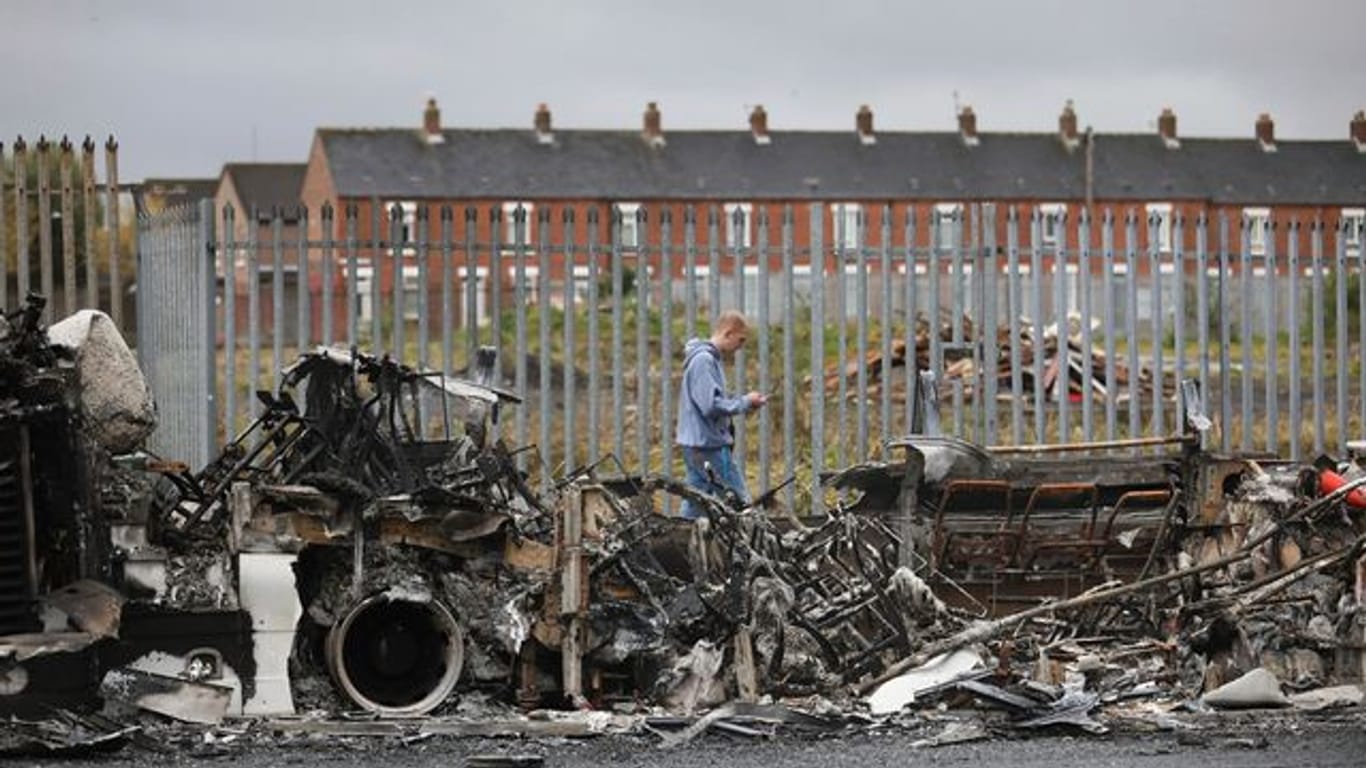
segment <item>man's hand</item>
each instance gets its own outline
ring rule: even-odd
[[[750,410],[756,410],[762,407],[768,402],[768,396],[757,391],[752,391],[746,395]]]

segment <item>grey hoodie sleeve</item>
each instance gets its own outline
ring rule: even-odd
[[[747,396],[728,396],[723,390],[723,381],[717,361],[709,356],[697,360],[697,365],[691,366],[688,372],[688,395],[705,417],[710,417],[719,415],[734,415],[746,412],[750,408]]]

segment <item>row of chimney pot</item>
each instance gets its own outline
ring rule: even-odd
[[[650,102],[643,115],[642,137],[653,146],[663,146],[662,114],[656,102]],[[1077,116],[1069,99],[1058,119],[1058,136],[1070,149],[1080,144]],[[1157,119],[1157,133],[1170,149],[1179,147],[1176,115],[1170,107],[1163,109]],[[424,132],[430,144],[443,142],[439,110],[435,100],[429,98],[423,116]],[[958,131],[966,144],[975,145],[978,141],[977,118],[971,106],[963,106],[958,113]],[[753,108],[749,117],[749,126],[757,144],[765,145],[771,142],[766,111],[762,105]],[[869,106],[861,105],[856,113],[855,124],[857,135],[863,144],[873,144],[876,140],[873,125],[873,112]],[[1255,138],[1264,150],[1275,151],[1274,123],[1269,113],[1261,113],[1255,124]],[[543,102],[537,108],[534,118],[534,131],[544,144],[553,141],[551,111]],[[1358,110],[1349,123],[1349,137],[1360,151],[1366,152],[1366,111]]]

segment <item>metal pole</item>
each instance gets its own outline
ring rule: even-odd
[[[321,341],[324,346],[332,346],[336,339],[335,326],[335,285],[336,273],[335,252],[336,240],[335,207],[329,202],[324,202],[320,210],[321,258],[321,277],[320,281],[321,301],[321,322],[320,333]]]
[[[794,310],[795,294],[793,239],[793,208],[788,204],[783,207],[781,238],[783,282],[783,383],[782,414],[784,457],[784,477],[793,476],[796,468],[795,417],[797,391],[795,368],[795,314]],[[790,484],[786,490],[786,505],[789,511],[795,509],[795,488]],[[812,386],[820,386],[820,372],[812,367]]]
[[[613,405],[613,455],[620,461],[625,461],[624,414],[625,395],[624,390],[624,364],[623,349],[625,343],[623,321],[624,287],[624,270],[621,243],[621,210],[613,205],[611,212],[611,234],[612,324],[612,383]]]
[[[1252,414],[1253,410],[1252,359],[1253,343],[1251,313],[1252,288],[1251,284],[1252,264],[1252,255],[1250,251],[1250,223],[1246,218],[1241,226],[1240,265],[1241,310],[1239,339],[1242,350],[1241,402],[1242,406],[1241,433],[1241,449],[1246,452],[1252,450]]]
[[[110,315],[116,327],[123,331],[128,331],[123,322],[123,300],[119,259],[120,255],[119,236],[121,228],[117,143],[113,136],[109,136],[105,144],[106,182],[106,196],[107,200],[106,225],[109,245],[110,293]],[[16,157],[16,167],[23,167],[18,163]],[[133,228],[136,232],[136,223]],[[27,280],[21,276],[21,280]]]
[[[600,410],[601,406],[600,371],[601,346],[599,342],[599,264],[598,239],[600,232],[600,210],[597,206],[589,207],[587,218],[587,245],[589,262],[588,307],[588,344],[587,355],[589,363],[588,432],[590,448],[588,459],[590,463],[597,461],[601,454]]]
[[[825,331],[824,308],[824,279],[825,263],[822,232],[823,218],[823,204],[814,203],[809,206],[811,276],[812,282],[811,317],[811,361],[812,381],[810,430],[812,442],[811,458],[812,462],[811,513],[816,516],[824,512],[824,497],[820,481],[820,477],[824,467],[825,439],[824,393],[825,389],[823,373],[825,365],[824,342]]]
[[[237,268],[236,262],[238,250],[235,240],[235,211],[229,203],[223,207],[222,234],[224,244],[220,255],[223,266],[224,379],[225,419],[224,435],[228,438],[234,437],[238,431],[237,422],[237,319],[236,314]]]
[[[884,205],[881,212],[879,277],[881,286],[880,332],[881,340],[881,364],[879,369],[881,410],[880,417],[881,433],[885,438],[893,434],[891,392],[893,384],[892,368],[893,352],[892,312],[893,296],[892,255],[892,226],[893,210],[890,205]]]
[[[1312,266],[1311,291],[1312,364],[1314,427],[1313,451],[1316,456],[1323,453],[1325,444],[1324,375],[1323,359],[1325,342],[1324,307],[1323,221],[1317,218],[1311,227],[1311,262]]]
[[[673,316],[675,308],[673,254],[674,246],[672,220],[673,212],[670,206],[662,205],[660,213],[660,234],[659,243],[661,267],[661,343],[660,350],[661,380],[661,414],[659,436],[662,456],[660,471],[666,475],[672,476],[674,472],[673,447],[674,412],[673,391],[673,361],[675,350],[673,335]],[[666,495],[664,502],[665,515],[672,513],[672,498]],[[689,273],[685,278],[688,284],[692,284],[692,277]]]
[[[260,342],[261,318],[259,234],[260,216],[259,210],[254,205],[250,208],[248,224],[247,260],[248,272],[248,372],[246,397],[248,404],[249,420],[255,420],[260,410],[260,404],[254,394],[260,386]]]
[[[358,224],[359,214],[357,204],[348,202],[344,211],[346,234],[346,273],[345,277],[346,293],[347,348],[355,348],[359,343],[359,287]]]
[[[538,223],[536,229],[538,262],[536,300],[539,335],[539,382],[540,402],[539,425],[539,445],[544,464],[541,480],[541,487],[547,490],[550,486],[550,468],[555,466],[552,439],[552,397],[554,388],[552,381],[552,337],[551,264],[551,229],[552,213],[549,206],[537,209]],[[572,377],[575,359],[570,355],[564,355],[561,360],[564,378]],[[566,317],[572,310],[572,305],[566,305]]]
[[[1226,212],[1219,213],[1218,287],[1216,293],[1219,298],[1220,366],[1221,394],[1221,449],[1226,453],[1231,450],[1232,442],[1233,406],[1231,371],[1231,341],[1233,317],[1229,309],[1229,303],[1232,285],[1231,276],[1231,259],[1229,247],[1229,222]]]
[[[1020,269],[1019,226],[1018,211],[1014,205],[1008,209],[1007,226],[1007,253],[1008,265],[1007,286],[1009,315],[1011,388],[1012,442],[1022,444],[1025,438],[1023,406],[1025,398],[1023,386],[1023,365],[1021,343],[1022,288]]]
[[[577,279],[575,268],[577,264],[577,235],[574,207],[567,206],[562,211],[561,228],[561,241],[563,245],[564,283],[564,320],[562,354],[566,369],[563,379],[564,405],[563,439],[564,449],[564,465],[567,472],[577,468],[578,455],[577,446],[581,435],[577,432],[575,379],[577,375],[579,357],[576,346],[575,322],[578,310],[575,286]]]
[[[206,199],[199,202],[198,228],[198,242],[200,278],[200,304],[204,334],[199,345],[204,397],[203,407],[197,416],[201,433],[200,454],[196,466],[206,466],[216,451],[218,411],[216,393],[216,364],[217,332],[215,319],[217,303],[215,299],[217,278],[215,266],[216,255],[214,224],[214,202]]]
[[[1300,266],[1298,248],[1299,221],[1293,218],[1288,229],[1287,262],[1288,267],[1287,328],[1289,335],[1289,375],[1289,441],[1290,457],[1292,461],[1300,460],[1301,405],[1300,400],[1300,357],[1301,351],[1299,327],[1299,278]]]
[[[867,360],[868,356],[868,268],[866,235],[867,231],[863,211],[859,208],[856,232],[855,276],[856,334],[857,374],[857,420],[856,431],[857,449],[855,454],[860,462],[867,462],[869,429]]]
[[[15,306],[21,305],[30,291],[30,266],[27,173],[28,164],[26,146],[21,136],[14,144],[13,156],[15,199],[15,227],[17,256],[16,299]],[[111,256],[117,249],[118,228],[117,219],[112,218],[116,207],[111,203],[108,208],[109,221],[114,222],[110,229]],[[116,197],[116,193],[111,191],[109,196]],[[135,230],[137,222],[133,222]],[[113,304],[117,308],[117,300]],[[124,330],[120,324],[120,330]]]
[[[271,211],[272,243],[272,304],[271,327],[272,346],[271,373],[274,389],[278,389],[281,382],[283,363],[283,343],[286,329],[285,325],[283,219],[281,210],[274,206]]]
[[[634,216],[636,237],[634,260],[636,268],[636,381],[637,419],[635,427],[638,464],[644,472],[651,468],[650,451],[652,424],[649,369],[650,351],[650,325],[649,320],[651,287],[648,239],[645,235],[647,222],[645,208],[637,206],[630,215]]]
[[[760,328],[758,343],[759,369],[759,391],[765,393],[773,392],[770,369],[772,324],[770,320],[770,268],[769,231],[770,221],[767,207],[759,207],[756,211],[756,250],[758,265],[757,285],[758,293],[758,324]],[[771,428],[771,409],[766,407],[759,411],[759,488],[766,491],[772,485]]]
[[[1042,290],[1044,279],[1041,214],[1036,207],[1030,214],[1031,307],[1032,323],[1035,424],[1035,443],[1047,443],[1047,400],[1044,382],[1045,372],[1045,352],[1043,302]]]
[[[996,204],[986,204],[982,206],[983,224],[983,247],[984,257],[981,267],[984,297],[980,336],[983,342],[981,372],[984,407],[984,433],[981,437],[982,444],[990,443],[1000,439],[998,417],[999,362],[1000,352],[998,347],[1000,319],[998,315],[999,305],[999,289],[997,283],[999,275],[999,259],[997,254],[996,225]]]
[[[441,370],[444,376],[451,377],[454,372],[455,295],[454,290],[455,271],[454,254],[454,211],[450,205],[442,205],[439,212],[440,220],[441,285],[441,353],[442,361]]]
[[[914,419],[916,383],[918,378],[918,335],[916,257],[917,216],[915,206],[908,206],[904,233],[905,243],[904,264],[905,274],[904,278],[905,312],[904,328],[906,349],[905,356],[905,379],[904,434],[911,434],[914,427]]]
[[[1118,398],[1117,369],[1117,347],[1116,343],[1117,319],[1115,315],[1115,269],[1117,265],[1114,244],[1115,219],[1110,208],[1104,210],[1102,221],[1102,272],[1104,347],[1104,356],[1106,439],[1113,440],[1117,438],[1118,430],[1117,404]]]
[[[82,144],[81,176],[82,180],[83,240],[83,250],[85,262],[85,303],[88,308],[99,309],[98,262],[96,258],[95,240],[94,235],[96,224],[96,203],[95,144],[92,138],[87,135]],[[0,278],[0,306],[4,305],[4,285]],[[3,247],[0,247],[0,263],[6,263],[3,258]],[[3,225],[0,225],[0,240],[3,240]]]
[[[1277,317],[1279,288],[1276,239],[1277,226],[1272,215],[1268,217],[1266,241],[1266,276],[1268,287],[1266,294],[1269,302],[1265,312],[1267,372],[1265,386],[1265,398],[1267,414],[1267,427],[1266,450],[1279,454],[1279,383],[1278,360],[1280,346]]]
[[[1161,434],[1165,432],[1164,415],[1164,351],[1165,337],[1163,314],[1162,292],[1163,288],[1161,248],[1160,238],[1161,214],[1155,211],[1148,214],[1148,246],[1150,270],[1151,289],[1151,321],[1153,360],[1153,402],[1152,425],[1153,434]]]
[[[38,237],[39,245],[40,290],[50,301],[43,311],[43,321],[48,324],[52,323],[55,309],[52,303],[54,277],[53,273],[51,191],[50,187],[49,154],[50,144],[44,137],[40,137],[37,147]]]
[[[1126,242],[1125,246],[1126,266],[1127,309],[1125,323],[1128,357],[1129,379],[1129,438],[1137,438],[1141,436],[1140,360],[1139,351],[1137,288],[1138,277],[1137,258],[1137,216],[1131,208],[1126,214]]]
[[[1091,248],[1091,215],[1089,210],[1084,208],[1079,214],[1078,227],[1078,253],[1080,330],[1081,354],[1081,408],[1083,441],[1094,441],[1094,396],[1095,373],[1094,368],[1092,322],[1093,318]]]

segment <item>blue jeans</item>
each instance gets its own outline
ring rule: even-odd
[[[683,446],[682,450],[686,471],[686,482],[689,486],[721,498],[727,489],[733,491],[744,504],[751,501],[743,478],[733,460],[731,447],[699,448]],[[685,498],[680,514],[684,519],[693,520],[703,516],[707,511]],[[710,479],[705,467],[709,462],[711,469]]]

